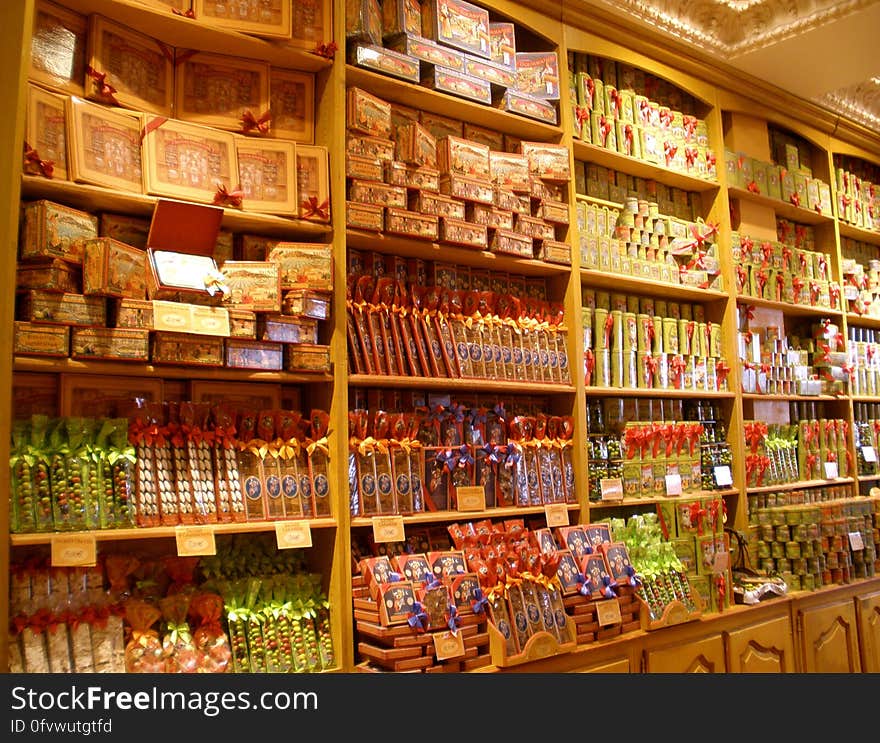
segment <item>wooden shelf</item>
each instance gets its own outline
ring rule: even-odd
[[[850,477],[848,478],[840,478],[828,480],[821,479],[781,484],[747,488],[747,493],[754,494],[803,489],[851,484],[855,481]]]
[[[868,482],[880,480],[880,473],[876,474],[864,475],[859,475],[857,478],[858,482]]]
[[[577,193],[575,197],[577,201],[581,201],[586,203],[595,204],[599,206],[605,206],[609,208],[621,210],[623,208],[623,204],[616,202],[585,194]]]
[[[412,514],[401,516],[405,525],[410,524],[436,523],[451,521],[469,521],[487,518],[496,518],[526,515],[544,514],[545,505],[539,506],[517,507],[505,507],[489,508],[483,511],[454,511],[450,510]],[[368,527],[372,525],[372,517],[358,516],[351,519],[351,527]],[[570,512],[580,509],[579,504],[565,504]],[[383,514],[379,516],[385,517],[394,514]]]
[[[855,402],[880,403],[880,394],[876,395],[852,395],[848,398]]]
[[[637,177],[655,180],[668,186],[682,189],[693,192],[703,192],[718,189],[720,183],[677,171],[589,143],[574,138],[572,141],[575,160],[586,161]]]
[[[79,361],[67,358],[42,358],[18,356],[13,358],[13,370],[23,372],[69,373],[101,374],[140,377],[160,377],[172,379],[193,379],[216,380],[235,382],[266,382],[286,384],[311,383],[326,383],[334,381],[332,375],[318,372],[312,373],[305,372],[301,373],[250,370],[192,366],[155,365],[135,362],[115,361]]]
[[[79,531],[49,532],[18,534],[10,534],[11,546],[21,546],[50,544],[53,538],[57,536],[82,535],[94,535],[96,541],[119,541],[135,539],[175,538],[176,526],[160,526],[156,527]],[[275,531],[275,523],[285,523],[276,521],[209,524],[216,535],[265,532]],[[317,518],[307,520],[311,529],[328,528],[335,527],[337,524],[334,518]]]
[[[799,223],[816,225],[834,222],[833,215],[824,215],[814,210],[796,206],[788,202],[763,195],[753,193],[745,189],[729,186],[728,191],[729,200],[737,199],[756,203],[773,209],[777,217],[783,217]]]
[[[794,394],[790,395],[780,394],[772,394],[742,393],[742,399],[745,400],[758,402],[765,401],[787,401],[802,402],[825,401],[838,401],[849,399],[846,395],[837,396],[831,395],[800,395]]]
[[[22,175],[22,198],[28,200],[47,199],[92,212],[106,211],[147,217],[151,216],[159,197],[110,189],[91,185],[27,175]],[[316,241],[329,241],[332,236],[332,229],[327,225],[300,219],[289,218],[229,208],[225,208],[221,227],[238,232],[245,232],[291,240]]]
[[[880,247],[880,232],[869,230],[855,226],[838,219],[838,223],[839,231],[841,236],[873,244]]]
[[[728,293],[710,289],[702,289],[690,286],[665,282],[624,274],[617,274],[597,269],[580,269],[580,273],[582,286],[594,287],[624,292],[636,293],[671,299],[700,302],[717,301],[725,301],[730,297]]]
[[[606,509],[642,505],[653,505],[666,502],[685,502],[700,498],[719,496],[723,497],[738,494],[740,489],[734,488],[712,491],[702,491],[671,497],[630,498],[614,501],[590,501],[588,505],[590,510],[597,509]]]
[[[874,317],[862,316],[855,313],[848,312],[845,317],[848,325],[854,325],[860,327],[876,329],[880,329],[880,318]]]
[[[562,134],[561,128],[469,100],[433,90],[421,85],[412,83],[374,72],[350,64],[345,67],[345,85],[359,87],[388,102],[393,102],[428,112],[449,117],[509,134],[526,140],[548,142],[558,142]]]
[[[216,52],[248,59],[261,60],[276,66],[315,72],[332,66],[332,61],[301,49],[285,46],[282,41],[270,41],[241,33],[213,28],[197,19],[190,19],[173,14],[170,8],[151,7],[134,0],[64,0],[63,5],[82,14],[100,13],[141,32],[176,47]]]
[[[471,249],[414,238],[395,236],[360,230],[348,229],[346,233],[346,243],[348,248],[368,250],[411,258],[419,258],[430,261],[440,261],[530,276],[546,276],[569,275],[572,270],[570,266],[550,263],[535,259],[523,258],[475,249]]]
[[[723,399],[733,399],[736,395],[731,391],[713,391],[643,388],[634,389],[622,388],[586,386],[585,391],[586,397],[638,397],[661,398],[700,398]]]
[[[491,391],[522,394],[554,395],[575,393],[575,386],[549,382],[523,382],[493,379],[469,378],[449,378],[356,374],[350,374],[349,379],[349,387],[360,387],[403,388],[411,389]]]
[[[836,310],[806,305],[798,305],[790,303],[752,297],[745,295],[738,295],[736,299],[738,304],[747,305],[752,305],[756,307],[778,310],[790,316],[813,316],[820,317],[827,316],[840,318],[844,315],[840,310]]]

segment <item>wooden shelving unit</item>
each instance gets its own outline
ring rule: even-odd
[[[831,152],[845,151],[880,164],[880,138],[817,107],[682,56],[675,43],[654,31],[620,32],[625,23],[569,6],[552,12],[542,0],[476,0],[485,7],[530,29],[530,35],[558,51],[561,80],[568,81],[567,52],[595,54],[649,71],[690,93],[703,111],[717,163],[718,181],[699,178],[574,139],[569,86],[562,85],[557,127],[345,63],[345,4],[333,0],[335,38],[341,47],[334,59],[243,34],[219,30],[136,0],[56,0],[80,13],[101,13],[177,48],[213,51],[317,74],[316,142],[330,147],[331,224],[225,209],[222,226],[228,230],[290,240],[329,243],[333,253],[336,290],[329,330],[333,370],[328,374],[270,372],[102,361],[14,357],[0,358],[0,387],[8,393],[15,374],[97,374],[177,380],[201,379],[237,383],[296,385],[330,409],[333,517],[308,521],[320,534],[312,553],[327,575],[340,673],[354,671],[354,633],[351,614],[351,536],[372,526],[372,518],[351,515],[347,479],[349,393],[353,388],[370,388],[550,397],[555,412],[573,413],[577,503],[566,505],[571,518],[602,518],[610,509],[639,507],[720,494],[731,505],[727,524],[741,531],[748,527],[747,495],[840,485],[857,495],[860,483],[880,481],[879,475],[746,487],[743,438],[744,407],[757,403],[820,402],[839,404],[840,416],[853,422],[853,402],[880,402],[880,396],[755,395],[742,393],[736,346],[738,311],[748,305],[781,312],[785,318],[829,318],[847,327],[880,328],[880,320],[835,310],[735,295],[735,271],[729,255],[732,204],[742,213],[741,234],[758,225],[756,237],[772,240],[777,216],[815,227],[832,258],[831,275],[839,280],[842,236],[880,246],[880,234],[848,225],[834,217],[729,185],[723,162],[724,149],[756,149],[753,156],[766,158],[766,122],[781,121],[807,138],[828,158],[813,165],[820,175],[832,169]],[[702,217],[717,223],[724,292],[581,268],[575,208],[578,201],[619,209],[620,203],[574,193],[574,183],[569,187],[571,266],[345,227],[345,89],[355,85],[384,100],[470,123],[523,140],[567,144],[571,163],[582,161],[697,194]],[[349,248],[546,279],[564,301],[573,381],[570,385],[504,380],[451,379],[361,375],[348,373],[345,331],[346,254]],[[585,411],[588,398],[636,398],[721,401],[734,454],[733,488],[681,496],[589,502]],[[731,369],[726,391],[586,387],[579,369],[582,346],[582,290],[589,288],[699,304],[721,320],[724,356]],[[20,174],[27,66],[33,0],[11,5],[0,29],[0,80],[8,94],[9,122],[0,139],[0,237],[7,246],[2,273],[6,298],[13,297],[19,201],[45,198],[89,210],[149,217],[157,201],[155,197]],[[876,591],[878,578],[861,585],[826,587],[819,592],[788,597],[780,606],[735,607],[688,624],[652,632],[637,631],[575,650],[572,654],[530,662],[515,670],[553,671],[616,668],[634,672],[656,668],[650,655],[671,643],[693,653],[697,667],[723,631],[734,637],[742,622],[782,622],[788,629],[758,644],[770,648],[800,636],[795,609],[838,600],[843,610],[862,592]],[[15,551],[45,549],[54,534],[9,534],[8,497],[0,498],[0,596],[9,597],[8,564]],[[525,516],[542,517],[544,506],[492,508],[482,512],[443,511],[402,516],[406,526]],[[98,543],[173,539],[174,527],[93,531]],[[8,394],[0,396],[0,462],[9,462],[11,409]],[[214,525],[217,535],[272,532],[276,522]],[[0,302],[0,340],[12,347],[13,302]],[[802,670],[820,642],[805,643],[787,670]],[[0,671],[6,664],[6,633],[0,633]],[[722,667],[735,659],[721,647],[717,656]],[[8,614],[8,599],[1,600],[0,613]]]
[[[696,499],[715,497],[723,497],[738,494],[739,490],[735,488],[706,491],[698,491],[691,493],[686,493],[680,496],[666,496],[642,498],[624,498],[619,500],[591,501],[589,505],[591,510],[610,509],[625,507],[644,506],[649,506],[661,503],[672,503],[691,502]]]

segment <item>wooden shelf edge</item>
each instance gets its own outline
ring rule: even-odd
[[[859,482],[867,482],[880,480],[880,473],[876,474],[864,475],[859,475],[857,478]]]
[[[774,394],[742,393],[742,400],[759,401],[794,401],[798,402],[825,401],[846,401],[850,397],[846,395],[794,395]]]
[[[845,316],[847,323],[857,326],[878,329],[880,329],[880,317],[872,317],[859,315],[855,313],[848,312]]]
[[[753,202],[773,209],[777,216],[785,217],[797,222],[814,225],[826,223],[832,224],[835,220],[833,215],[825,215],[816,211],[796,206],[781,199],[777,199],[761,194],[756,194],[744,189],[734,186],[728,186],[728,198]]]
[[[159,377],[178,379],[207,379],[211,380],[263,382],[288,384],[303,383],[325,383],[333,381],[333,375],[320,372],[284,372],[193,366],[154,365],[149,363],[118,361],[80,361],[68,358],[52,358],[17,356],[13,358],[13,371],[25,372],[102,374],[122,376]]]
[[[134,539],[150,539],[173,538],[176,532],[176,526],[151,527],[118,529],[103,529],[95,530],[10,534],[10,542],[12,546],[21,546],[50,544],[55,537],[66,536],[94,535],[96,541],[120,541]],[[269,532],[274,531],[276,523],[288,523],[287,520],[272,521],[202,524],[197,526],[210,526],[217,535]],[[337,526],[336,520],[328,517],[303,520],[289,520],[298,522],[307,521],[311,529],[331,528]]]
[[[728,293],[712,289],[704,289],[668,282],[656,281],[626,274],[620,274],[596,269],[582,268],[580,271],[581,283],[610,288],[614,288],[619,291],[644,292],[655,296],[676,298],[702,302],[715,301],[726,301],[729,297]]]
[[[545,505],[536,506],[518,507],[514,506],[506,507],[491,508],[481,511],[453,511],[449,510],[402,515],[404,524],[418,524],[462,520],[469,521],[475,519],[505,517],[521,515],[535,515],[544,513]],[[351,518],[351,527],[371,527],[373,516],[356,516]],[[570,511],[578,510],[581,506],[577,504],[562,504]],[[376,517],[384,518],[395,514],[377,514]]]
[[[736,397],[736,393],[728,391],[679,390],[675,389],[640,388],[632,389],[626,388],[602,387],[588,386],[584,390],[587,397],[630,397],[693,398],[732,399]]]
[[[851,476],[847,478],[839,478],[832,480],[815,480],[756,487],[748,487],[745,491],[749,494],[757,494],[771,492],[784,491],[813,488],[818,487],[827,487],[850,484],[855,481]]]
[[[880,247],[880,233],[850,224],[838,218],[838,225],[841,236],[869,243]]]
[[[551,382],[520,382],[494,379],[429,377],[417,377],[382,375],[350,374],[348,380],[349,387],[388,387],[414,389],[485,390],[490,391],[495,390],[513,393],[550,395],[555,394],[570,394],[576,391],[574,386]]]
[[[740,494],[739,488],[728,488],[723,490],[711,491],[702,491],[691,493],[682,494],[681,496],[665,497],[637,498],[625,498],[619,501],[590,501],[588,505],[590,510],[596,508],[601,509],[642,505],[655,505],[661,503],[666,503],[687,502],[696,499],[718,496],[723,497]]]
[[[738,304],[749,305],[771,309],[775,309],[793,315],[814,316],[827,316],[842,317],[844,313],[839,310],[780,302],[738,294],[736,300]]]

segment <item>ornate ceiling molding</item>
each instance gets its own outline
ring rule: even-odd
[[[829,93],[817,99],[817,102],[850,118],[875,131],[880,132],[880,78],[875,77],[858,84]]]
[[[597,4],[606,6],[617,12],[639,19],[717,56],[728,57],[737,56],[803,33],[875,4],[879,0],[845,0],[839,3],[832,0],[658,0],[651,2],[644,0],[594,0]]]

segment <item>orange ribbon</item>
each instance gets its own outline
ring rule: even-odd
[[[228,206],[241,209],[244,193],[240,188],[230,192],[225,185],[221,183],[218,187],[212,201],[213,204],[219,206]]]
[[[336,51],[338,50],[338,44],[334,41],[327,43],[318,43],[313,53],[328,59],[334,59]]]
[[[249,108],[242,113],[241,120],[241,133],[247,133],[255,130],[264,135],[269,132],[271,116],[271,112],[267,110],[257,118]]]
[[[89,65],[87,68],[87,74],[95,81],[98,94],[100,97],[118,106],[121,105],[115,96],[118,91],[106,81],[107,73],[99,72]]]
[[[42,159],[36,149],[32,148],[26,141],[24,144],[24,168],[26,173],[33,174],[40,174],[47,178],[52,178],[54,171],[54,161]]]
[[[319,204],[317,197],[311,196],[305,201],[301,202],[301,208],[304,212],[300,215],[306,219],[314,217],[324,220],[329,220],[329,200],[325,199],[322,203]]]

